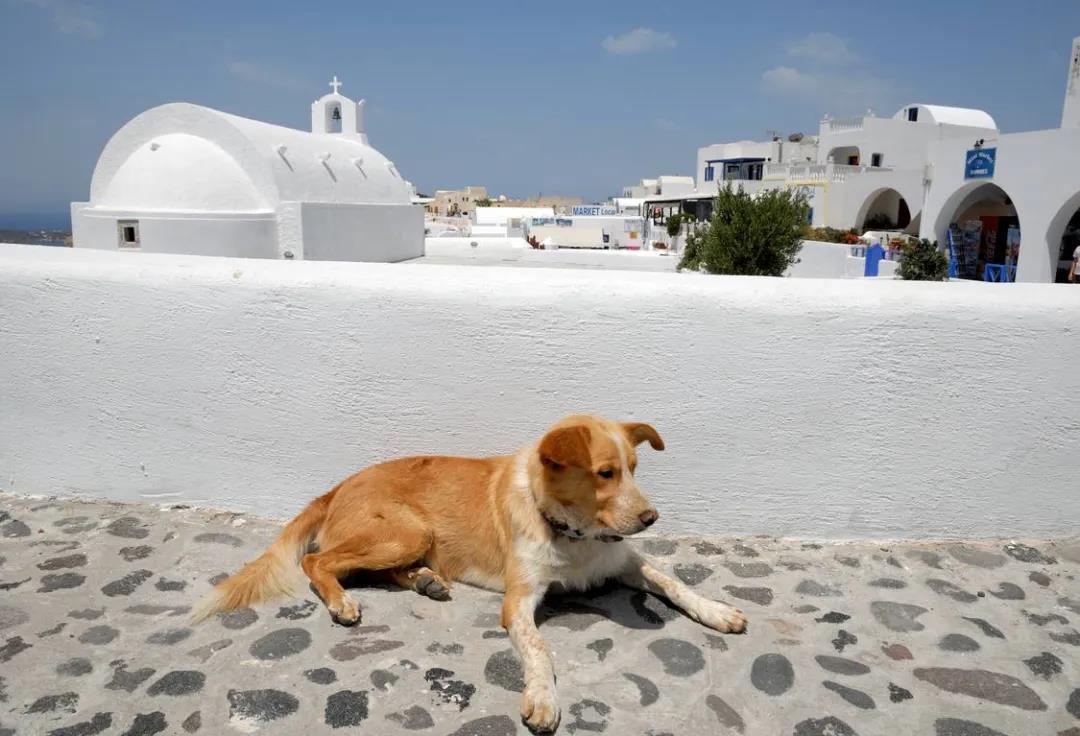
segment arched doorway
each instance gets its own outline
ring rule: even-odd
[[[943,247],[947,245],[951,233],[953,243],[952,254],[956,259],[956,275],[960,278],[1000,281],[1014,281],[1018,261],[1021,238],[1020,222],[1016,208],[1011,198],[1001,187],[989,182],[971,182],[960,189],[947,200],[939,215],[936,229]]]
[[[1050,266],[1049,280],[1059,283],[1066,283],[1070,266],[1080,244],[1080,193],[1076,193],[1066,202],[1051,221],[1047,233],[1047,243]]]
[[[890,188],[882,188],[870,194],[862,205],[856,218],[856,228],[861,231],[872,230],[909,230],[912,223],[912,217],[908,204],[903,196],[897,190]]]
[[[826,160],[835,164],[850,165],[859,165],[861,162],[860,149],[856,146],[839,146],[830,150]]]

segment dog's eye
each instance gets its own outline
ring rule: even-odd
[[[615,472],[611,469],[603,469],[598,471],[598,475],[603,478],[608,479],[613,478]]]

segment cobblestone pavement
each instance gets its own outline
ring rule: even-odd
[[[615,587],[585,595],[550,597],[540,610],[541,630],[555,652],[563,717],[560,733],[634,735],[764,734],[775,735],[1080,736],[1080,542],[945,544],[811,544],[771,539],[649,539],[635,542],[667,569],[701,592],[742,606],[751,620],[748,634],[716,636],[656,599]],[[264,549],[276,531],[276,524],[232,514],[0,496],[0,732],[59,736],[246,733],[287,734],[360,733],[500,736],[526,733],[517,716],[521,669],[499,624],[499,596],[458,584],[452,602],[437,602],[406,591],[375,588],[358,591],[364,621],[352,629],[335,626],[313,596],[245,609],[190,627],[186,613],[212,582]]]

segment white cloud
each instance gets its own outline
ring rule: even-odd
[[[93,39],[101,37],[103,30],[99,22],[94,19],[92,11],[82,4],[73,0],[15,0],[18,2],[35,7],[50,14],[54,25],[59,33]]]
[[[822,107],[822,112],[845,115],[865,112],[867,108],[881,108],[881,101],[895,97],[892,85],[888,82],[861,71],[846,73],[829,73],[795,68],[781,65],[762,72],[761,78],[766,91],[786,98],[811,100]]]
[[[608,36],[603,40],[601,45],[608,53],[618,55],[636,54],[669,49],[676,47],[678,43],[672,34],[642,27],[630,31],[618,36]]]
[[[242,60],[236,60],[228,63],[228,70],[230,74],[239,80],[259,85],[292,90],[311,90],[317,87],[291,73],[279,70],[257,62]]]
[[[787,66],[777,66],[762,73],[762,79],[768,89],[779,92],[799,94],[813,94],[819,85],[819,79],[814,74],[801,71],[795,68]]]
[[[811,33],[788,46],[787,51],[790,56],[807,59],[817,63],[841,65],[850,64],[858,61],[859,57],[850,47],[848,40],[827,32],[823,33]]]

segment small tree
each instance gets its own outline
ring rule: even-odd
[[[480,198],[475,201],[475,205],[478,207],[490,207],[492,204],[492,199],[485,197],[484,198]]]
[[[670,239],[671,247],[672,251],[677,250],[676,245],[677,238],[680,234],[683,220],[683,216],[678,213],[674,213],[667,218],[666,223],[666,231]]]
[[[939,249],[936,241],[932,242],[924,238],[918,241],[903,246],[901,250],[903,256],[898,269],[900,277],[905,280],[942,281],[946,280],[948,275],[948,263],[945,254]]]
[[[753,196],[729,185],[718,192],[711,220],[688,243],[679,267],[715,274],[781,276],[797,260],[809,212],[809,205],[805,194],[785,189],[764,190]]]

